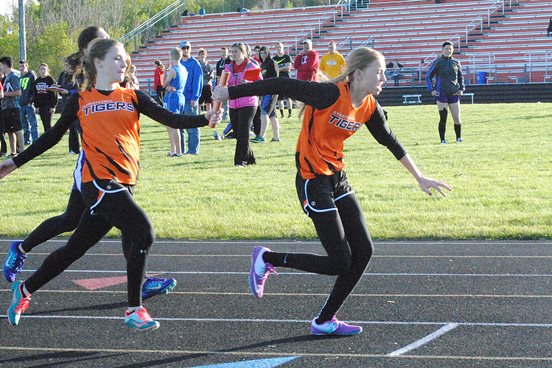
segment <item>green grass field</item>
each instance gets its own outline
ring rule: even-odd
[[[429,197],[420,191],[415,181],[384,147],[377,144],[367,129],[363,129],[346,142],[345,159],[349,179],[362,203],[372,236],[377,239],[525,239],[552,238],[552,157],[549,152],[552,145],[552,104],[463,104],[462,109],[464,143],[440,145],[437,132],[438,113],[435,106],[404,106],[387,108],[390,125],[423,172],[428,176],[445,180],[454,188],[447,198]],[[301,122],[296,118],[281,120],[282,141],[253,146],[258,161],[258,165],[240,169],[233,167],[235,140],[214,141],[211,129],[202,128],[201,155],[191,157],[167,158],[168,138],[164,127],[146,118],[142,118],[142,171],[135,197],[151,218],[159,238],[210,239],[309,239],[317,237],[310,220],[303,214],[296,196],[294,181],[295,176],[294,149]],[[65,208],[72,183],[72,172],[76,157],[67,154],[67,137],[57,146],[0,181],[0,235],[12,237],[24,237],[44,219],[61,213]],[[453,142],[452,120],[449,116],[447,138]],[[267,137],[271,138],[270,127]]]

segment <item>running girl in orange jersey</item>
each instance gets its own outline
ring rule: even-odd
[[[119,83],[123,81],[127,67],[127,55],[122,44],[112,39],[95,39],[87,48],[84,59],[85,90],[70,97],[57,124],[46,133],[23,155],[14,160],[6,160],[0,164],[0,179],[4,176],[54,146],[61,138],[75,119],[79,119],[82,130],[82,142],[86,157],[82,174],[82,192],[86,208],[75,231],[66,244],[48,256],[39,269],[26,280],[12,283],[12,298],[8,313],[8,321],[17,326],[21,314],[29,307],[30,295],[61,273],[95,244],[113,227],[119,228],[122,235],[123,248],[127,249],[128,309],[125,315],[125,322],[128,327],[142,331],[159,328],[159,322],[153,320],[141,303],[141,291],[147,256],[155,237],[151,222],[145,213],[133,200],[132,194],[137,181],[140,165],[140,126],[139,115],[143,114],[167,126],[180,129],[207,126],[212,114],[189,116],[174,114],[163,108],[143,92],[119,87]],[[214,120],[221,120],[217,114]]]
[[[23,269],[29,253],[36,247],[50,239],[63,233],[75,230],[82,214],[85,210],[85,205],[81,195],[81,183],[84,158],[84,151],[80,151],[74,173],[74,182],[66,209],[63,214],[45,220],[22,241],[16,240],[11,243],[3,264],[3,272],[7,281],[12,283]],[[109,38],[109,34],[100,26],[90,26],[81,31],[78,40],[79,51],[66,58],[80,73],[76,78],[79,84],[85,81],[81,68],[85,50],[92,40],[99,38]],[[158,295],[165,294],[175,288],[177,281],[173,278],[145,277],[142,288],[142,300]],[[126,258],[128,248],[123,248],[123,252]],[[80,126],[77,120],[72,126]],[[125,86],[124,80],[120,86]],[[74,93],[79,92],[75,89]]]
[[[258,298],[262,297],[267,276],[278,266],[293,268],[313,273],[338,276],[331,292],[319,315],[311,321],[310,332],[315,335],[353,335],[361,332],[363,328],[338,321],[336,314],[364,273],[373,252],[373,244],[358,199],[348,181],[344,170],[343,153],[344,141],[365,125],[379,143],[387,147],[417,181],[422,191],[432,196],[431,187],[444,196],[443,188],[451,190],[448,184],[424,176],[388,127],[385,114],[374,98],[380,93],[386,80],[385,73],[386,64],[383,56],[373,49],[360,48],[354,50],[348,58],[346,72],[327,83],[300,81],[293,79],[275,78],[226,88],[217,87],[214,93],[214,99],[221,101],[253,95],[283,95],[305,103],[302,128],[296,148],[296,161],[298,172],[296,179],[297,192],[303,209],[313,222],[320,240],[327,254],[323,256],[311,254],[275,253],[264,247],[255,247],[253,251],[249,282],[252,293]]]

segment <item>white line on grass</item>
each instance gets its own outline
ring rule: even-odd
[[[434,340],[459,326],[459,323],[449,323],[432,333],[404,347],[396,350],[388,354],[388,356],[393,357],[402,355],[408,352],[416,349]]]

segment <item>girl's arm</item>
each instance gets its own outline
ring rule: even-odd
[[[141,113],[166,126],[177,129],[183,129],[201,127],[208,125],[211,116],[213,112],[209,112],[204,115],[186,115],[174,113],[162,107],[149,96],[140,90],[135,90],[138,101],[136,108]]]
[[[452,188],[445,182],[425,177],[417,167],[411,156],[407,153],[391,130],[387,124],[386,114],[379,104],[378,104],[374,113],[371,118],[366,124],[370,132],[379,143],[386,146],[401,163],[414,177],[417,181],[422,191],[431,196],[432,194],[430,188],[436,189],[441,195],[446,196],[442,188],[449,190]]]
[[[417,167],[415,163],[408,153],[400,161],[403,166],[412,174],[417,181],[422,191],[426,193],[431,196],[433,195],[432,191],[429,189],[433,188],[437,191],[443,196],[446,197],[446,195],[443,191],[443,188],[449,190],[453,189],[446,183],[442,181],[426,177],[422,173]]]
[[[75,94],[68,99],[60,118],[54,126],[46,132],[35,142],[17,156],[12,159],[5,160],[4,162],[0,163],[0,178],[2,178],[12,171],[45,152],[59,142],[70,126],[72,122],[76,120],[79,103],[78,102],[79,95]]]
[[[335,103],[339,97],[339,89],[334,83],[322,83],[296,80],[291,78],[273,78],[269,79],[230,87],[223,87],[217,86],[212,97],[218,101],[224,101],[246,96],[273,95],[279,94],[300,101],[317,109],[324,109]]]

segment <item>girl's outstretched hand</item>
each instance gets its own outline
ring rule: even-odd
[[[432,191],[429,189],[433,188],[438,192],[444,197],[446,197],[446,193],[442,190],[445,189],[451,192],[452,187],[443,181],[437,180],[431,178],[421,177],[418,181],[421,190],[431,196],[433,195]]]
[[[17,168],[15,164],[12,159],[8,159],[0,163],[0,179],[4,178],[7,175],[13,171]]]

